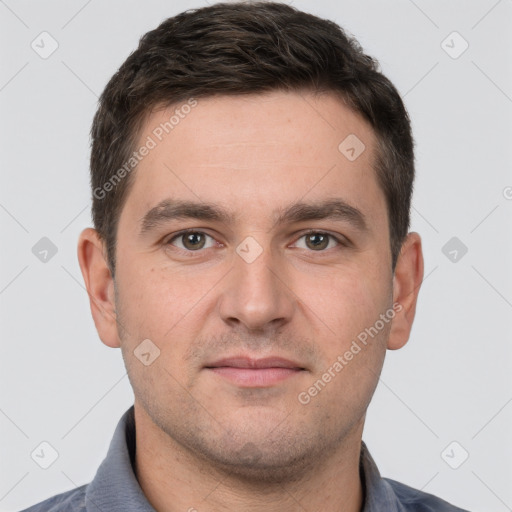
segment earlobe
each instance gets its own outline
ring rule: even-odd
[[[104,344],[113,348],[121,347],[117,329],[114,287],[114,282],[105,257],[104,244],[97,231],[91,228],[86,228],[80,235],[78,245],[78,258],[90,303],[91,311],[98,334]]]
[[[407,235],[404,242],[397,262],[393,279],[393,302],[396,306],[395,308],[396,314],[393,320],[389,337],[387,348],[393,350],[399,349],[405,345],[409,338],[415,315],[417,300],[421,284],[423,279],[424,265],[421,242],[421,239],[418,233],[412,232]]]

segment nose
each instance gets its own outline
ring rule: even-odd
[[[273,257],[271,249],[266,246],[260,245],[260,253],[254,260],[246,257],[243,252],[234,254],[233,267],[223,282],[223,289],[220,299],[219,312],[223,321],[233,327],[245,326],[248,331],[267,331],[271,329],[276,329],[291,321],[296,305],[295,296],[291,290],[291,283],[287,282],[286,273],[277,258]]]

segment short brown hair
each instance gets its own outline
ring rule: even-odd
[[[338,93],[351,109],[369,122],[374,130],[378,143],[374,172],[386,197],[393,271],[409,227],[411,198],[414,176],[414,146],[408,114],[396,88],[379,70],[377,61],[364,53],[359,43],[335,23],[298,10],[283,3],[259,1],[255,2],[221,3],[197,9],[188,10],[168,19],[142,37],[138,47],[126,60],[108,83],[100,98],[91,131],[91,161],[92,213],[94,225],[106,245],[109,266],[114,275],[117,225],[134,173],[113,182],[116,174],[130,158],[145,120],[153,108],[173,105],[188,99],[213,96],[261,93],[274,90],[328,92]]]

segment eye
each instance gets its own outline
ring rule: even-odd
[[[215,246],[216,242],[214,238],[204,232],[195,230],[187,230],[176,234],[166,242],[166,245],[171,245],[179,249],[189,253],[193,252],[197,252],[203,249],[207,249]],[[318,231],[309,231],[301,236],[295,243],[294,246],[299,248],[308,249],[317,252],[323,252],[334,247],[346,245],[341,239],[329,233]]]
[[[321,252],[329,248],[332,248],[341,245],[343,245],[340,239],[328,233],[317,231],[311,231],[301,236],[295,244],[302,248],[310,249],[317,252]],[[298,242],[304,238],[304,244],[301,246]]]
[[[207,239],[215,242],[213,238],[205,233],[198,231],[186,231],[178,234],[171,238],[167,243],[168,244],[173,245],[183,250],[190,251],[197,251],[202,249],[212,247],[213,245],[206,247]]]

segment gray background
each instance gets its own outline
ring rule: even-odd
[[[383,474],[474,511],[512,511],[512,387],[511,383],[512,233],[511,115],[512,111],[512,0],[452,1],[292,1],[294,6],[334,20],[356,36],[368,53],[378,58],[383,70],[401,91],[412,119],[417,147],[417,169],[412,228],[422,234],[426,266],[415,325],[409,343],[402,350],[388,353],[380,384],[369,410],[364,438]],[[0,72],[1,146],[0,224],[2,229],[0,277],[1,332],[0,381],[0,510],[13,511],[89,481],[105,454],[118,419],[134,400],[119,351],[106,348],[99,340],[93,324],[76,256],[76,243],[80,230],[91,224],[88,179],[89,130],[97,99],[109,78],[137,44],[139,37],[169,16],[204,3],[180,1],[33,1],[0,0],[1,68]],[[30,456],[35,449],[41,465],[50,462],[51,452],[39,446],[45,440],[60,454],[48,469],[42,469]],[[53,41],[40,33],[46,30],[60,46],[44,60],[31,46],[31,42],[48,52]],[[58,251],[45,254],[43,237],[49,238]],[[458,237],[453,247],[443,248],[452,237]]]

